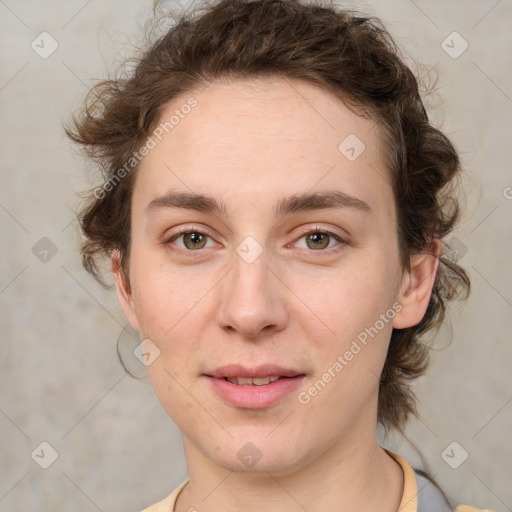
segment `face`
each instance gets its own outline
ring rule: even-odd
[[[186,448],[228,470],[283,473],[313,461],[321,454],[336,452],[342,446],[355,448],[375,436],[379,375],[383,366],[393,326],[403,327],[422,317],[429,293],[410,299],[415,281],[408,275],[404,277],[400,269],[393,193],[387,178],[380,133],[374,121],[361,118],[327,93],[307,83],[260,79],[247,82],[213,83],[203,91],[174,100],[162,113],[161,122],[167,121],[177,109],[183,114],[171,129],[155,131],[155,144],[137,170],[132,207],[132,232],[128,290],[116,272],[120,303],[128,319],[152,349],[155,359],[146,367],[153,387],[164,409],[183,433]],[[226,376],[281,377],[276,381],[225,381]],[[182,108],[192,95],[198,103],[192,108]]]

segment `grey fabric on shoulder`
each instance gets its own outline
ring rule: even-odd
[[[418,493],[417,499],[418,501],[418,505],[417,512],[456,512],[456,509],[450,506],[446,501],[439,489],[426,477],[413,468],[415,473]]]

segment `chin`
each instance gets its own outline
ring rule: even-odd
[[[232,472],[256,476],[283,475],[292,472],[304,464],[306,453],[301,453],[296,447],[305,445],[298,440],[295,442],[288,437],[276,435],[274,439],[268,438],[269,428],[257,434],[236,436],[225,443],[220,443],[217,453],[207,449],[208,456],[218,465]]]

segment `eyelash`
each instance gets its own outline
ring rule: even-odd
[[[306,236],[313,234],[319,234],[326,235],[334,239],[339,243],[332,247],[323,249],[304,249],[310,251],[310,252],[323,254],[330,253],[341,249],[341,246],[349,245],[349,242],[341,237],[337,234],[330,231],[317,228],[305,231],[292,243],[294,244]],[[199,229],[193,228],[185,228],[175,233],[171,236],[163,241],[164,245],[174,252],[181,254],[186,253],[196,257],[200,256],[200,254],[195,255],[189,253],[201,253],[203,249],[182,249],[180,248],[177,250],[171,247],[171,242],[173,242],[184,235],[194,233],[206,236],[213,240],[213,238],[207,233]]]

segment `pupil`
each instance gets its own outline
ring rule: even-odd
[[[323,233],[317,233],[310,235],[310,237],[309,237],[313,244],[314,245],[316,244],[318,249],[318,244],[322,248],[326,246],[327,235]]]
[[[193,245],[197,245],[201,244],[202,235],[200,233],[194,232],[193,233],[189,233],[187,236],[189,242]]]

